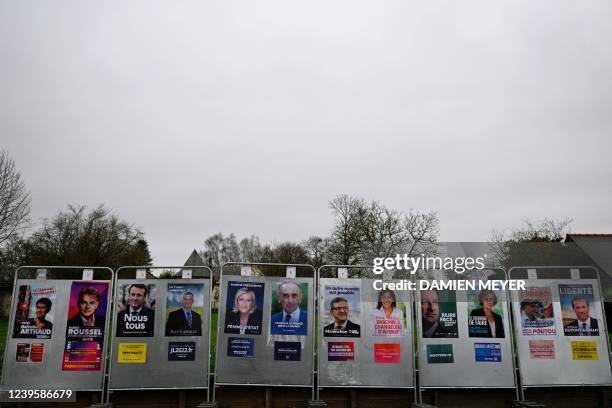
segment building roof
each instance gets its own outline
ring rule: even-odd
[[[185,263],[184,266],[193,267],[203,266],[207,266],[206,264],[196,250],[194,249]],[[211,267],[212,272],[213,276],[213,280],[216,284],[219,280],[220,268],[216,267]]]
[[[570,233],[566,234],[566,241],[570,240],[571,241],[573,237],[608,237],[612,238],[612,234],[604,233]]]
[[[570,242],[573,243],[585,252],[590,257],[609,279],[612,279],[612,234],[566,234],[566,242]]]
[[[184,265],[185,266],[206,266],[206,265],[196,250],[194,249],[186,261]]]

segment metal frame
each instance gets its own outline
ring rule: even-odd
[[[92,266],[20,266],[14,272],[13,291],[11,301],[11,308],[9,316],[8,328],[13,327],[16,309],[14,303],[16,299],[17,281],[19,277],[19,272],[23,270],[41,269],[52,270],[64,269],[79,270],[84,270],[86,269],[110,272],[110,279],[101,281],[109,281],[109,296],[114,290],[114,273],[112,269],[108,267]],[[102,354],[103,358],[102,367],[102,372],[100,388],[92,389],[83,389],[77,391],[84,392],[100,392],[101,402],[104,402],[104,393],[105,381],[107,374],[107,370],[106,357],[108,349],[107,338],[109,323],[110,319],[105,318],[105,329],[104,334],[105,338]],[[5,349],[3,355],[3,369],[0,379],[0,383],[4,389],[4,381],[6,372],[5,367],[7,360],[8,344],[12,336],[9,329],[5,342]],[[112,299],[108,299],[107,304],[107,316],[112,307]]]
[[[116,391],[136,391],[159,390],[199,390],[206,389],[206,401],[210,402],[210,370],[211,330],[212,320],[211,315],[213,276],[212,270],[207,266],[186,266],[122,266],[115,271],[115,277],[113,287],[112,304],[114,309],[120,272],[127,270],[134,271],[138,269],[150,270],[157,269],[201,270],[208,272],[208,277],[192,277],[192,279],[209,279],[209,298],[208,311],[209,315],[208,320],[208,344],[206,382],[206,387],[152,387],[130,388],[111,388],[109,380],[106,392],[106,403],[110,403],[110,393]],[[116,341],[115,330],[112,330],[111,337],[111,352],[109,355],[109,367],[108,374],[110,379],[111,373],[111,364],[112,354]],[[169,281],[172,279],[164,279],[161,281]],[[115,324],[117,320],[113,320]]]
[[[521,386],[522,382],[522,378],[520,378],[520,371],[518,367],[517,368],[518,351],[516,344],[518,340],[514,317],[513,299],[510,290],[506,288],[506,297],[507,307],[509,311],[510,328],[509,332],[511,335],[510,339],[512,350],[512,362],[515,381],[516,394],[517,400],[524,401],[524,394]],[[508,271],[503,270],[506,280],[510,279]]]
[[[319,376],[317,376],[316,387],[316,400],[319,400],[320,396],[320,389],[326,388],[379,389],[414,389],[414,402],[417,402],[416,359],[417,357],[414,348],[414,330],[413,328],[411,341],[412,353],[412,368],[414,385],[410,386],[399,386],[390,387],[382,385],[373,386],[367,385],[337,385],[321,387],[319,385]],[[365,269],[372,270],[372,266],[360,265],[322,265],[317,271],[317,283],[316,310],[318,318],[319,293],[321,274],[322,271],[327,268],[336,268],[356,269],[361,270]],[[321,333],[319,333],[317,344],[318,348],[317,357],[317,372],[321,366],[320,362],[321,356],[321,352],[322,338]],[[413,294],[410,304],[412,308],[412,316],[414,319],[414,307],[415,299]],[[359,274],[359,279],[363,279],[361,271]],[[411,275],[409,280],[413,281],[414,275]],[[319,321],[319,327],[323,323]]]
[[[512,366],[514,382],[514,386],[495,387],[489,386],[422,386],[420,380],[418,389],[419,395],[419,402],[423,403],[422,395],[422,391],[429,389],[435,390],[444,389],[498,389],[509,390],[514,388],[517,396],[519,396],[517,376],[517,371],[515,363],[516,350],[515,349],[513,340],[510,334],[509,340],[511,349],[512,361]],[[504,292],[506,296],[506,307],[509,311],[508,318],[508,333],[512,332],[513,323],[512,314],[512,302],[507,289],[502,292]],[[481,271],[488,271],[501,272],[507,281],[507,272],[502,268],[490,267],[486,267],[480,270],[466,271],[464,274],[460,275],[470,277],[474,272]],[[417,334],[417,344],[422,338],[422,328],[417,315],[415,314]],[[418,308],[416,304],[416,295],[414,298],[415,308],[415,313]],[[419,357],[418,346],[417,347],[417,358]],[[419,371],[423,367],[419,364]],[[419,291],[418,287],[415,292]]]
[[[520,270],[534,269],[535,270],[555,270],[563,269],[569,272],[573,269],[584,270],[590,270],[595,273],[598,286],[600,308],[603,314],[602,319],[605,332],[605,340],[609,363],[612,368],[612,354],[610,348],[610,343],[608,339],[608,333],[609,335],[605,314],[605,308],[599,269],[593,266],[587,265],[581,266],[517,266],[511,267],[508,271],[508,277],[512,279],[512,272]],[[522,372],[518,369],[520,377],[520,387],[521,400],[524,400],[524,393],[527,388],[539,388],[548,387],[553,388],[573,386],[579,386],[604,387],[611,384],[557,384],[535,385],[524,385]],[[515,334],[518,340],[518,334],[519,327],[515,323],[513,318],[513,325],[515,329]],[[546,278],[549,279],[572,279],[571,277],[569,278]],[[521,356],[519,354],[517,348],[517,355],[520,363]]]
[[[220,346],[219,335],[221,328],[221,319],[218,317],[217,326],[217,337],[215,359],[215,372],[212,373],[213,377],[212,405],[216,403],[216,389],[217,385],[239,386],[252,386],[275,387],[288,387],[303,388],[312,387],[312,399],[315,395],[314,386],[315,388],[314,379],[314,360],[311,375],[312,385],[298,385],[268,384],[264,383],[258,384],[251,383],[247,384],[231,383],[217,383],[217,372],[219,356],[219,350]],[[222,295],[225,294],[221,285],[223,281],[223,269],[230,266],[258,266],[281,267],[287,268],[288,267],[299,267],[311,269],[314,288],[313,291],[315,298],[313,301],[315,312],[313,319],[316,319],[316,298],[317,276],[316,269],[311,264],[289,264],[267,263],[239,262],[227,262],[220,267],[219,286],[219,309],[220,311]],[[315,343],[313,335],[312,343],[311,358],[314,359]],[[315,328],[315,320],[313,320],[313,328]],[[262,276],[270,276],[265,274]]]

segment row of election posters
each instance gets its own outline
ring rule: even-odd
[[[107,301],[110,288],[110,282],[99,282],[75,281],[71,283],[68,312],[66,318],[66,327],[62,371],[99,371],[102,365],[108,307]],[[12,337],[18,339],[48,340],[52,338],[55,322],[59,317],[55,315],[56,289],[53,284],[40,284],[19,285],[17,292],[17,298]],[[156,315],[156,284],[133,283],[120,285],[117,292],[116,307],[116,337],[153,337]],[[200,283],[163,283],[167,285],[165,310],[160,311],[165,322],[165,337],[189,336],[202,336],[202,317],[204,313],[204,285]],[[28,343],[24,342],[16,345],[16,361],[43,363],[45,342]],[[182,357],[189,346],[177,341],[173,347],[170,359]]]
[[[608,354],[608,340],[604,327],[604,315],[598,297],[597,281],[591,279],[575,280],[538,280],[527,281],[526,290],[513,294],[515,326],[518,333],[517,344],[523,385],[568,384],[612,384],[612,376]]]
[[[116,304],[117,312],[116,337],[154,337],[156,313],[157,283],[125,283],[118,286]],[[161,310],[162,316],[158,317],[164,319],[165,325],[164,336],[201,336],[204,310],[204,283],[167,283],[165,310]]]
[[[566,336],[599,336],[599,320],[591,307],[594,301],[593,285],[585,284],[559,284],[559,295],[563,326],[560,330]],[[526,336],[553,335],[557,334],[552,298],[551,288],[546,286],[532,286],[523,291],[519,292],[519,298],[521,313],[521,333]]]
[[[38,284],[20,286],[13,330],[13,338],[50,339],[53,332],[55,288]],[[116,337],[154,337],[156,284],[135,284],[122,284],[118,291]],[[233,282],[228,283],[224,333],[258,335],[262,333],[263,298],[265,282]],[[203,284],[174,284],[168,283],[165,316],[165,336],[202,336],[203,297]],[[108,283],[74,282],[71,289],[67,337],[98,337],[97,332],[75,329],[90,326],[103,330],[105,325]],[[353,284],[346,286],[325,286],[324,291],[324,304],[329,306],[329,313],[323,329],[324,337],[361,337],[360,286]],[[279,291],[280,283],[272,286],[272,297],[270,334],[306,335],[307,319],[307,283],[297,284],[287,282]],[[594,301],[592,285],[558,285],[563,325],[561,332],[566,336],[599,336],[599,320],[590,307]],[[458,338],[456,300],[454,291],[421,291],[422,335],[426,338]],[[534,287],[518,292],[521,314],[521,333],[527,336],[556,335],[551,287]],[[504,338],[506,330],[503,324],[503,310],[494,291],[468,291],[468,332],[470,337],[491,337]],[[406,329],[404,305],[398,308],[395,293],[390,290],[379,291],[379,303],[369,317],[372,336],[400,336]]]
[[[514,374],[512,369],[509,319],[505,291],[481,290],[453,291],[449,290],[423,290],[419,292],[416,306],[420,322],[418,333],[422,339],[418,348],[421,361],[421,387],[445,387],[449,386],[466,387],[481,386],[504,387],[513,387],[515,383]]]
[[[299,340],[307,335],[308,319],[308,287],[309,283],[288,280],[269,284],[271,305],[268,311],[270,322],[268,335],[275,337],[274,346],[274,360],[291,361],[301,361],[301,353],[303,341]],[[223,333],[233,335],[249,335],[240,337],[232,336],[227,337],[228,346],[227,351],[227,357],[244,357],[249,358],[255,356],[255,341],[253,336],[259,336],[267,333],[263,330],[264,310],[264,298],[266,291],[266,282],[254,281],[235,281],[229,280],[227,284],[226,293],[226,307]]]
[[[572,360],[599,360],[597,342],[588,340],[589,337],[600,337],[600,319],[594,304],[594,289],[592,284],[558,284],[558,291],[562,326],[558,327],[553,305],[553,294],[550,286],[530,286],[518,293],[520,312],[520,334],[528,340],[529,358],[535,360],[555,360],[558,354],[553,336],[561,335],[571,338],[581,337],[585,340],[574,340],[570,342]]]
[[[128,338],[179,337],[201,337],[204,330],[203,325],[206,309],[204,303],[204,292],[205,288],[203,283],[176,282],[152,283],[150,281],[119,283],[116,292],[116,309],[117,317],[115,329],[115,337],[121,339]],[[117,362],[121,364],[147,364],[148,342],[132,341],[128,342],[120,341],[117,350]],[[197,343],[188,339],[167,342],[167,361],[195,361]],[[165,285],[165,307],[158,308],[158,290],[161,285]],[[162,333],[155,333],[156,319],[162,319],[164,325]]]
[[[411,293],[384,289],[379,291],[372,289],[372,280],[324,278],[320,280],[319,313],[319,360],[320,382],[323,386],[357,385],[362,386],[412,386],[413,378],[411,370],[406,368],[412,366],[412,312]]]
[[[12,352],[17,363],[44,363],[45,349],[53,335],[57,336],[57,322],[65,318],[62,366],[62,371],[100,371],[103,363],[106,322],[110,319],[109,291],[110,281],[75,281],[70,283],[67,314],[63,308],[60,317],[55,311],[59,293],[53,282],[17,285],[12,337],[19,340]],[[320,291],[319,335],[326,347],[320,351],[327,356],[327,363],[359,361],[360,342],[366,344],[374,364],[396,364],[405,362],[402,353],[413,344],[407,340],[412,332],[411,301],[408,294],[390,290],[374,291],[360,280],[322,280]],[[115,291],[113,335],[119,339],[118,363],[145,363],[147,354],[147,342],[138,342],[137,338],[169,337],[167,361],[194,361],[196,344],[190,337],[201,337],[205,331],[203,327],[206,310],[203,283],[156,282],[145,281],[118,284]],[[230,279],[224,282],[225,306],[224,320],[220,322],[220,330],[227,335],[227,357],[255,358],[255,339],[262,336],[273,351],[274,360],[303,362],[304,344],[313,310],[309,310],[309,282],[287,280],[271,281]],[[571,360],[600,360],[608,354],[595,339],[604,332],[600,307],[594,307],[596,286],[591,283],[560,283],[554,286],[536,282],[516,294],[516,329],[527,341],[529,358],[535,360],[554,360],[566,356],[555,348],[564,347],[554,340],[560,336],[570,339]],[[457,342],[449,341],[465,336],[476,340],[471,344],[474,362],[500,363],[510,330],[502,293],[489,290],[467,291],[465,301],[457,302],[456,292],[447,290],[424,290],[419,293],[420,336],[424,339],[441,339],[424,345],[428,364],[454,364]],[[158,291],[165,295],[158,300]]]
[[[583,284],[559,285],[559,295],[563,325],[560,331],[566,336],[599,336],[599,320],[591,306],[594,302],[593,285]],[[454,292],[445,290],[420,291],[423,338],[458,338],[456,301]],[[554,315],[551,288],[547,286],[538,287],[534,286],[518,292],[521,314],[521,333],[526,336],[553,335],[557,334]],[[504,338],[506,330],[503,325],[503,309],[498,302],[498,293],[490,290],[467,291],[468,323],[469,337]]]
[[[422,333],[423,338],[459,338],[457,315],[457,309],[456,292],[447,290],[422,290],[420,294],[420,302]],[[467,318],[468,336],[478,338],[506,338],[506,331],[504,324],[504,310],[498,299],[500,294],[490,290],[475,291],[469,290],[467,294]]]
[[[265,282],[228,281],[224,333],[260,335],[262,331],[263,309],[265,286]],[[273,284],[271,289],[272,305],[270,309],[270,334],[277,335],[283,334],[305,336],[307,331],[308,311],[308,283],[296,283],[291,280]]]
[[[110,286],[110,282],[91,282],[77,281],[71,283],[68,312],[66,318],[65,342],[63,351],[62,370],[67,371],[100,371],[103,361],[103,349],[105,337],[108,292]],[[28,339],[47,340],[52,338],[54,327],[54,322],[57,318],[54,307],[57,290],[53,284],[41,284],[20,285],[17,290],[17,302],[12,337],[19,339]],[[16,361],[42,363],[44,359],[44,351],[46,342],[17,343],[16,350]]]

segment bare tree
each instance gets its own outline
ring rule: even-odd
[[[19,172],[16,169],[15,164],[6,150],[0,150],[0,246],[6,241],[14,237],[28,225],[31,199]]]
[[[250,237],[241,239],[239,244],[240,254],[240,262],[257,262],[257,260],[261,258],[262,252],[262,247],[259,241],[259,238],[255,235],[251,235]]]
[[[338,196],[328,204],[335,217],[335,223],[331,233],[329,251],[329,253],[333,261],[343,265],[357,264],[360,262],[361,244],[363,236],[362,231],[362,227],[364,223],[365,211],[365,200],[343,194]]]
[[[142,232],[131,224],[120,219],[102,204],[88,212],[85,206],[73,206],[69,205],[67,211],[61,211],[52,219],[44,219],[41,227],[32,234],[23,244],[23,249],[29,264],[44,265],[73,265],[106,266],[114,268],[124,265],[151,265],[152,260],[148,245]]]
[[[386,208],[385,206],[374,200],[365,208],[360,227],[361,233],[361,257],[364,261],[369,262],[376,257],[386,257],[393,256],[401,251],[405,248],[410,236],[409,231],[405,229],[405,225],[403,222],[403,216],[400,212]]]
[[[363,199],[342,195],[337,197],[329,204],[336,218],[327,252],[329,260],[345,264],[356,264],[361,263],[368,264],[376,257],[389,257],[404,253],[410,256],[435,253],[437,238],[439,232],[438,219],[435,213],[422,213],[412,210],[406,213],[388,208],[379,202],[373,201],[367,204]]]
[[[240,251],[240,247],[234,234],[231,234],[225,238],[222,233],[218,233],[207,238],[204,243],[204,250],[200,254],[203,259],[207,260],[212,259],[212,266],[220,267],[227,262],[236,261],[241,261]]]
[[[289,242],[275,243],[262,245],[256,235],[241,239],[239,242],[233,233],[225,237],[222,233],[218,233],[207,238],[204,243],[204,250],[200,252],[205,259],[212,259],[212,265],[218,267],[227,262],[276,263],[288,263],[307,264],[312,262],[309,251],[304,244]],[[258,272],[254,269],[255,274]]]
[[[545,218],[539,221],[534,221],[530,219],[525,219],[521,225],[514,227],[509,232],[493,229],[491,236],[491,263],[495,266],[508,268],[512,263],[512,258],[517,258],[516,253],[518,249],[525,251],[525,243],[558,243],[563,241],[567,233],[570,233],[570,226],[573,220],[569,218],[565,218],[561,220],[556,220]]]
[[[311,236],[308,240],[304,241],[302,245],[307,252],[313,266],[317,269],[321,266],[327,263],[327,258],[329,243],[329,238],[322,238],[318,236]]]
[[[409,256],[413,256],[421,254],[435,254],[437,250],[437,240],[439,233],[439,221],[436,212],[423,213],[417,212],[411,209],[408,214],[404,216],[404,223],[406,231],[409,233],[410,237],[406,251]]]

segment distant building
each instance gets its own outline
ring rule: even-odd
[[[612,321],[612,234],[567,234],[565,242],[573,243],[583,251],[592,261],[595,266],[600,270],[600,274],[606,319],[608,323],[608,327],[611,327]]]
[[[604,296],[606,302],[612,302],[612,234],[567,234],[565,242],[569,243],[573,243],[585,253],[592,261],[595,266],[601,271],[602,289]]]
[[[219,299],[219,282],[220,268],[216,267],[209,267],[212,271],[213,278],[213,282],[212,295],[213,300],[212,309],[218,309]],[[207,266],[206,264],[196,250],[194,249],[184,264],[185,267],[190,267]]]

